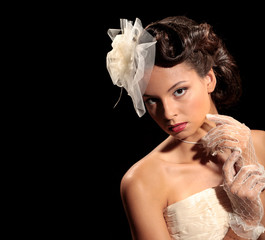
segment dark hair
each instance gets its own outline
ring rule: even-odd
[[[168,17],[150,24],[146,28],[147,31],[156,38],[157,42],[156,47],[156,52],[155,65],[162,67],[171,67],[184,62],[188,63],[202,78],[210,71],[211,67],[216,75],[217,83],[215,90],[211,95],[214,102],[217,108],[221,108],[234,105],[240,98],[242,91],[240,75],[237,65],[235,61],[226,48],[224,42],[212,31],[212,26],[206,23],[199,24],[192,20],[184,16],[177,16],[173,17]]]

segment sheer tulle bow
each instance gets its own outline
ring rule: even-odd
[[[109,29],[108,34],[113,41],[112,44],[112,49],[107,55],[107,68],[114,84],[125,89],[132,98],[135,109],[140,118],[146,112],[142,97],[142,96],[146,88],[154,65],[155,55],[155,39],[145,30],[143,28],[140,20],[137,17],[133,26],[131,21],[126,20],[128,19],[121,19],[121,29]]]

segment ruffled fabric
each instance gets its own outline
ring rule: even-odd
[[[254,227],[252,226],[248,226],[237,214],[231,213],[229,214],[230,220],[230,225],[234,232],[239,236],[246,239],[254,240],[258,239],[261,234],[265,232],[265,229],[263,225],[262,224],[258,224],[260,225]]]
[[[125,89],[131,97],[133,101],[134,107],[140,118],[146,112],[142,97],[146,88],[154,65],[155,55],[155,38],[152,36],[145,30],[143,28],[140,20],[137,17],[134,25],[126,19],[121,19],[121,29],[109,29],[108,34],[113,41],[112,44],[112,49],[107,55],[107,68],[114,84]]]

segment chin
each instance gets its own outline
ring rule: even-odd
[[[170,133],[170,135],[176,139],[184,139],[189,138],[192,134],[185,130],[183,130],[183,131],[176,134],[177,133]]]
[[[199,132],[198,134],[198,129],[192,130],[194,129],[187,129],[183,130],[184,131],[177,133],[179,134],[171,134],[174,138],[179,139],[190,141],[195,141],[195,142],[200,140],[202,136],[200,136]]]

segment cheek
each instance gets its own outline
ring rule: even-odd
[[[160,115],[156,113],[158,112],[156,110],[155,108],[149,109],[147,106],[147,111],[152,119],[159,125],[161,124],[159,123],[163,121],[160,119],[162,119]]]
[[[210,112],[210,98],[208,93],[204,91],[198,91],[197,93],[192,95],[187,101],[185,105],[184,112],[196,121],[196,119],[199,121],[201,121],[205,119],[205,115]]]

